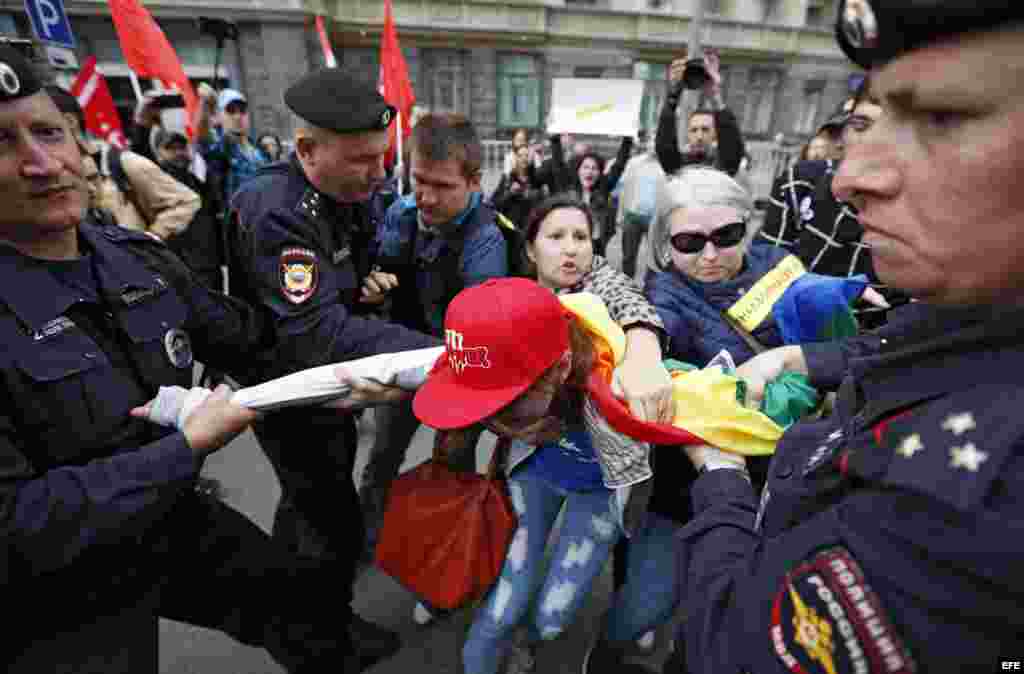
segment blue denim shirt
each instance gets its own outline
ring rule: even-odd
[[[212,129],[210,133],[213,140],[199,143],[199,149],[203,157],[208,162],[211,171],[227,173],[224,182],[224,203],[228,203],[239,187],[252,177],[263,166],[270,163],[270,159],[260,147],[251,141],[247,144],[226,141],[222,129]]]

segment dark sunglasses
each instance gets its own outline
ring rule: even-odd
[[[722,226],[709,234],[680,232],[672,236],[670,240],[672,246],[680,253],[691,254],[702,252],[708,241],[712,241],[716,248],[730,248],[740,243],[746,234],[747,226],[746,221],[739,221]]]
[[[247,104],[243,102],[236,101],[229,104],[225,107],[225,112],[228,114],[245,114],[248,109]]]

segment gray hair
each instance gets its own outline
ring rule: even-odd
[[[669,243],[670,233],[669,217],[677,209],[689,207],[726,207],[734,209],[749,218],[753,210],[753,200],[749,192],[727,174],[716,169],[703,167],[688,167],[671,179],[662,182],[658,197],[658,212],[649,232],[648,240],[649,252],[649,267],[655,271],[667,271],[672,265]],[[743,244],[745,250],[754,236],[753,228],[748,228],[747,236]]]

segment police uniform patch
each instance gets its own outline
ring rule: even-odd
[[[164,339],[165,351],[170,362],[178,369],[184,369],[191,366],[193,362],[193,353],[190,339],[188,335],[184,330],[178,329],[172,329],[165,334]]]
[[[280,257],[280,284],[283,297],[293,304],[300,304],[312,297],[318,286],[319,269],[316,254],[311,250],[304,248],[291,247],[283,250]]]
[[[772,613],[771,639],[777,656],[790,671],[802,674],[828,674],[867,673],[907,674],[916,671],[916,665],[874,591],[869,587],[859,565],[845,548],[838,546],[823,550],[788,574],[774,602]]]

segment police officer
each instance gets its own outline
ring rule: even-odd
[[[372,305],[356,303],[363,280],[370,271],[369,246],[376,224],[368,214],[384,212],[373,201],[384,178],[383,161],[395,112],[382,98],[374,85],[339,69],[324,69],[307,75],[284,92],[284,101],[296,116],[295,153],[286,161],[267,167],[242,186],[233,198],[229,250],[229,292],[273,314],[280,345],[275,351],[253,355],[244,382],[254,384],[281,375],[282,368],[311,367],[377,354],[433,346],[440,340],[391,324],[353,315],[354,310]],[[283,502],[293,504],[300,522],[307,522],[319,536],[303,551],[327,555],[336,562],[337,584],[351,587],[365,534],[352,474],[358,436],[353,417],[330,410],[287,410],[256,423],[255,430],[282,483]],[[392,654],[400,646],[397,634],[352,615],[353,640],[369,660]],[[295,513],[279,509],[274,535],[292,535],[286,517]],[[301,547],[310,540],[303,535],[294,542]]]
[[[85,217],[88,200],[80,151],[69,128],[27,61],[10,46],[0,46],[0,300],[0,552],[0,582],[8,613],[0,654],[4,672],[156,672],[158,615],[222,630],[244,643],[265,647],[289,671],[358,671],[345,631],[339,628],[333,586],[334,570],[325,564],[293,557],[238,512],[194,490],[204,459],[242,431],[256,415],[229,402],[229,390],[218,389],[179,433],[147,423],[139,409],[163,385],[190,385],[194,356],[234,371],[247,367],[247,351],[272,348],[274,335],[266,317],[197,283],[188,269],[159,241],[144,233],[95,224]]]
[[[1024,5],[996,0],[846,0],[839,9],[839,44],[858,64],[871,69],[871,93],[882,103],[883,115],[857,144],[850,146],[833,184],[836,197],[857,206],[880,279],[921,299],[896,311],[876,355],[853,360],[830,420],[795,426],[781,439],[759,509],[755,502],[742,459],[705,447],[687,448],[699,472],[692,494],[695,517],[683,533],[689,560],[686,644],[690,672],[942,672],[997,671],[1000,657],[1020,658],[1024,582],[1017,564],[1024,553],[1024,419],[1020,416],[1024,283],[1024,243],[1019,235],[1024,209],[1019,183],[1024,157]]]

